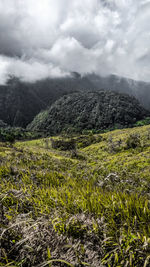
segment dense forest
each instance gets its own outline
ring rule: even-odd
[[[72,132],[79,132],[81,133],[86,130],[101,130],[113,128],[120,128],[134,125],[136,121],[140,120],[149,115],[149,112],[144,109],[135,98],[130,96],[118,93],[111,91],[99,91],[95,92],[80,92],[74,93],[64,96],[55,102],[50,108],[36,116],[32,123],[28,125],[28,129],[34,131],[38,131],[45,132],[50,135],[54,135],[63,132],[61,131]]]
[[[113,90],[119,92],[128,94],[136,97],[139,101],[146,109],[150,109],[150,83],[138,82],[129,79],[117,77],[118,76],[113,75],[105,77],[101,77],[94,74],[89,74],[82,76],[77,73],[73,73],[69,76],[64,78],[50,79],[46,79],[32,83],[27,83],[20,80],[14,77],[10,77],[6,85],[0,86],[0,120],[2,120],[6,123],[12,126],[17,126],[26,127],[40,111],[45,109],[53,103],[62,96],[72,92],[81,91],[88,92],[86,91],[105,90]]]

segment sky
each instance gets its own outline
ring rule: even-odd
[[[83,75],[87,73],[94,73],[104,76],[111,74],[127,77],[137,80],[150,81],[150,0],[0,0],[0,84],[5,83],[9,75],[14,75],[23,80],[31,82],[49,77],[62,77],[67,75],[71,72],[78,72]]]

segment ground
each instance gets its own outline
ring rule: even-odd
[[[0,143],[0,239],[1,245],[0,266],[28,267],[33,266],[111,266],[149,266],[150,262],[150,126],[143,126],[130,129],[119,130],[92,136],[76,136],[77,149],[75,154],[71,151],[59,149],[52,149],[50,138],[21,142],[17,142],[13,145],[6,143]],[[54,136],[54,140],[62,138]],[[92,141],[86,144],[87,139]]]

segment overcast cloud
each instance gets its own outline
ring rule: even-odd
[[[10,73],[27,81],[33,81],[48,77],[66,76],[70,71],[76,71],[82,74],[89,72],[93,72],[103,75],[111,74],[111,73],[132,78],[138,80],[150,81],[150,0],[0,0],[0,83],[4,83]]]

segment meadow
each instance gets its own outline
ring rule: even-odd
[[[106,266],[111,267],[146,267],[150,266],[150,125],[128,129],[123,129],[95,135],[74,136],[76,146],[75,151],[58,148],[54,149],[50,138],[28,141],[14,142],[16,144],[0,143],[0,266],[23,267],[66,266],[79,267],[85,266],[102,267]],[[62,140],[62,136],[56,136],[53,140]]]

